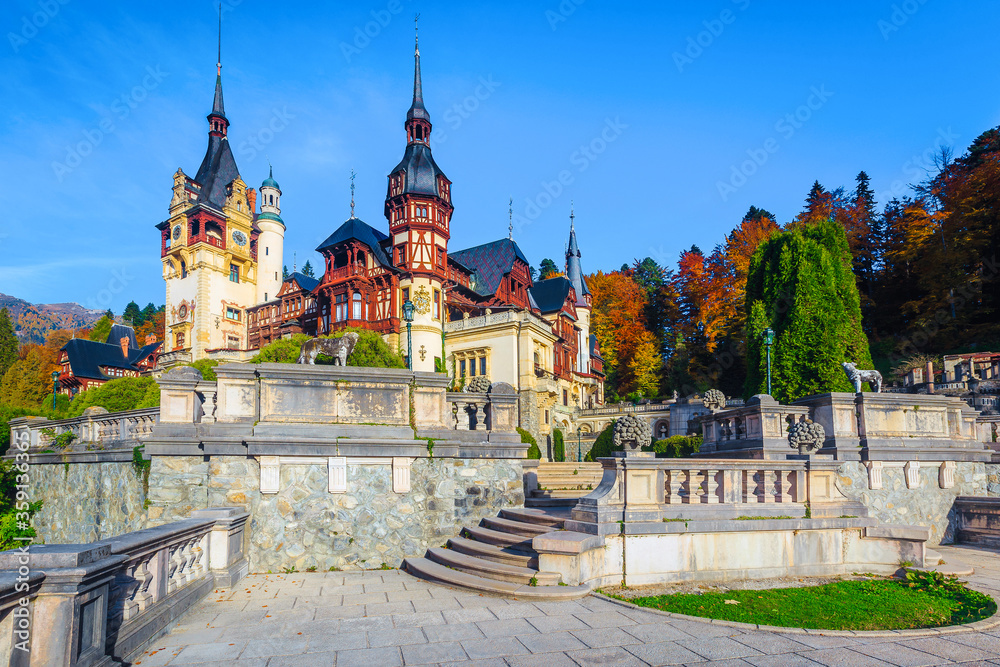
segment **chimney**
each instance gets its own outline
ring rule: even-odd
[[[246,191],[246,195],[249,211],[252,218],[256,210],[255,208],[256,204],[256,196],[257,194],[255,188],[248,188]]]
[[[151,333],[148,333],[145,338],[145,345],[150,345],[155,343],[156,342],[156,338],[155,334]]]
[[[123,357],[126,359],[128,358],[129,341],[129,337],[121,337],[120,340],[120,346],[122,350]]]
[[[928,361],[926,365],[926,378],[928,393],[933,394],[935,390],[934,383],[935,379],[933,361]]]

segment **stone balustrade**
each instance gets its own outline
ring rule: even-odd
[[[792,423],[806,419],[810,413],[807,407],[782,405],[768,395],[759,395],[751,398],[745,405],[731,409],[715,410],[700,418],[704,441],[697,456],[731,456],[743,458],[784,459],[790,451],[787,439],[787,432]]]
[[[89,544],[37,545],[0,553],[0,649],[9,664],[86,666],[128,662],[216,586],[231,586],[248,571],[244,550],[244,528],[249,514],[239,508],[212,508],[193,512],[191,518]],[[28,584],[24,590],[11,590],[11,583],[23,580]],[[27,609],[30,620],[22,623],[25,613],[19,609]]]
[[[52,420],[36,417],[19,417],[10,421],[11,442],[21,442],[26,437],[31,450],[42,450],[52,446],[55,437],[67,432],[74,433],[74,444],[87,445],[91,449],[129,449],[148,440],[159,418],[159,407],[111,413],[92,411],[79,417],[60,420]]]

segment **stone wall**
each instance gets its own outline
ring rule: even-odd
[[[907,488],[903,467],[884,467],[883,472],[883,489],[869,490],[868,472],[862,462],[846,461],[839,466],[838,488],[851,499],[862,502],[869,510],[869,515],[886,524],[920,525],[932,529],[928,545],[953,542],[955,527],[953,504],[956,496],[975,496],[1000,495],[1000,484],[996,484],[999,465],[973,462],[957,462],[954,487],[946,489],[940,488],[937,465],[925,465],[919,470],[920,482],[916,488]]]
[[[252,514],[248,529],[250,572],[277,572],[293,565],[299,572],[313,566],[322,571],[334,567],[344,569],[378,569],[383,563],[396,568],[406,556],[422,556],[427,548],[442,545],[465,525],[474,525],[483,517],[495,516],[500,508],[524,506],[521,461],[509,459],[417,459],[412,462],[410,492],[393,493],[390,464],[347,465],[347,493],[329,493],[327,466],[315,464],[301,465],[282,460],[278,494],[260,494],[260,465],[254,457],[214,456],[207,459],[185,456],[155,456],[150,478],[150,525],[157,525],[188,516],[192,509],[222,506],[242,506]]]
[[[146,515],[142,476],[130,462],[52,462],[44,463],[33,461],[29,466],[31,501],[43,500],[42,510],[32,519],[40,540],[48,544],[87,543],[120,535],[146,527]]]

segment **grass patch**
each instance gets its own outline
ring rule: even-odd
[[[908,580],[880,579],[845,581],[810,587],[763,590],[736,590],[698,594],[679,594],[632,598],[612,596],[640,606],[676,613],[729,621],[785,627],[864,631],[936,627],[969,623],[988,618],[996,612],[997,606],[989,596],[969,589],[955,578],[945,578],[935,573],[908,573]]]

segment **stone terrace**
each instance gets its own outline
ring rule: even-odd
[[[218,589],[188,614],[170,634],[156,641],[134,664],[149,667],[167,665],[302,666],[485,665],[676,665],[683,664],[751,667],[813,665],[843,666],[1000,665],[1000,627],[978,632],[904,631],[879,635],[835,636],[818,631],[803,634],[751,631],[635,610],[592,597],[573,602],[529,603],[482,596],[421,581],[397,570],[377,571],[251,575],[234,590]],[[959,558],[977,568],[970,580],[978,589],[1000,596],[1000,559],[995,552],[964,547],[939,547],[944,558]]]

